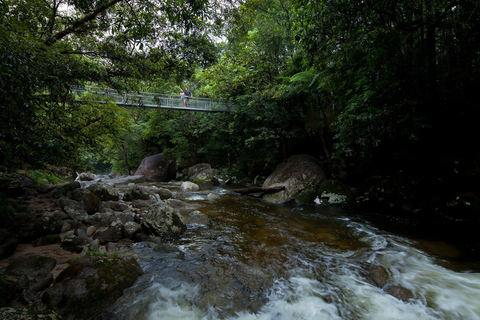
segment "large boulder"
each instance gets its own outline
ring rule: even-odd
[[[175,160],[168,160],[164,158],[163,154],[157,154],[143,159],[139,167],[135,173],[135,175],[143,175],[149,181],[170,181],[176,177],[176,169]]]
[[[268,188],[284,186],[285,190],[275,193],[264,195],[263,199],[268,202],[275,203],[286,203],[290,202],[303,203],[308,203],[313,202],[316,197],[317,191],[321,183],[325,178],[324,172],[318,160],[308,155],[303,154],[290,157],[286,163],[282,163],[278,165],[272,174],[267,178],[263,184],[263,188]]]
[[[42,298],[46,305],[60,314],[66,320],[89,319],[100,313],[122,295],[124,290],[132,285],[143,272],[137,261],[131,257],[117,258],[111,258],[95,256],[79,258],[63,271],[59,275],[55,280],[53,286],[44,293]]]
[[[118,192],[115,188],[108,184],[104,181],[100,181],[96,183],[91,185],[86,189],[88,190],[97,196],[100,201],[115,201],[119,200],[120,196]]]
[[[200,172],[204,170],[211,169],[211,165],[207,163],[201,163],[192,166],[184,170],[184,174],[191,180],[193,181],[196,175]]]
[[[163,238],[171,238],[178,237],[186,231],[186,226],[180,215],[177,210],[165,204],[161,203],[155,203],[149,207],[142,223],[142,226],[147,233],[162,237]]]

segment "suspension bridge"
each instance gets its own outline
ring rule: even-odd
[[[80,102],[86,101],[85,96],[87,93],[92,94],[99,100],[96,102],[105,103],[110,100],[120,106],[125,107],[148,108],[200,112],[230,112],[234,110],[235,106],[224,103],[217,102],[211,99],[205,98],[196,98],[186,99],[182,102],[179,95],[172,95],[146,92],[134,93],[126,93],[120,92],[114,89],[85,86],[73,86],[72,91],[75,96],[75,101]]]

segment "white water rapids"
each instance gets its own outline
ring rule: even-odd
[[[103,318],[133,320],[164,320],[171,319],[214,320],[218,319],[269,320],[402,319],[408,320],[423,319],[480,319],[480,275],[477,264],[463,261],[461,253],[451,245],[443,242],[408,237],[384,231],[348,211],[326,209],[320,206],[283,206],[266,204],[261,199],[231,194],[218,188],[193,194],[180,194],[177,185],[165,185],[177,193],[189,206],[182,213],[197,210],[208,216],[211,222],[207,225],[191,225],[183,237],[170,243],[179,252],[156,252],[140,243],[129,249],[137,253],[145,273],[132,288],[128,289]],[[380,288],[368,281],[368,268],[372,265],[382,266],[388,271],[389,277],[386,287]],[[387,286],[399,286],[411,290],[415,298],[403,301],[386,293]],[[210,191],[219,194],[221,199],[208,201],[206,196]]]

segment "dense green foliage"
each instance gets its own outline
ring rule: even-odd
[[[130,116],[114,104],[86,103],[80,104],[72,102],[71,86],[92,83],[109,86],[124,90],[142,90],[145,86],[154,87],[161,83],[178,82],[192,75],[196,66],[203,66],[215,60],[215,50],[205,32],[209,27],[206,21],[216,17],[208,11],[215,9],[216,4],[198,0],[165,2],[154,0],[124,1],[120,0],[98,1],[54,0],[44,1],[1,1],[0,19],[0,160],[3,165],[10,167],[30,165],[39,166],[49,163],[73,167],[81,165],[86,153],[99,152],[112,145],[122,146],[122,141],[132,129]]]
[[[369,190],[371,195],[390,188],[392,197],[402,197],[402,204],[411,211],[418,209],[405,200],[421,195],[433,203],[440,197],[452,202],[463,190],[478,191],[473,182],[478,175],[479,151],[470,144],[480,133],[476,113],[480,100],[475,91],[480,85],[480,9],[474,0],[370,1],[241,0],[237,2],[194,0],[115,0],[91,1],[77,0],[19,1],[7,0],[0,5],[0,161],[5,166],[60,164],[72,167],[87,163],[101,169],[132,173],[143,157],[162,152],[168,157],[183,160],[182,166],[203,162],[231,170],[238,176],[267,174],[280,162],[293,154],[308,153],[331,164],[332,176],[347,176],[359,182],[378,186]],[[178,94],[179,90],[188,86],[196,96],[203,96],[237,105],[236,111],[228,114],[206,114],[170,111],[124,110],[113,104],[104,104],[91,97],[83,104],[72,103],[71,85],[90,83],[125,90]],[[367,180],[376,175],[381,182]],[[447,193],[444,182],[454,191]],[[378,193],[378,198],[387,199],[387,195]]]

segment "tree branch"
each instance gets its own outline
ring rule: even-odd
[[[93,11],[89,14],[85,16],[81,19],[76,21],[69,27],[57,33],[45,41],[45,45],[50,46],[59,40],[72,33],[74,33],[77,28],[90,21],[96,18],[97,15],[118,3],[125,0],[110,0],[110,1],[100,6]]]

